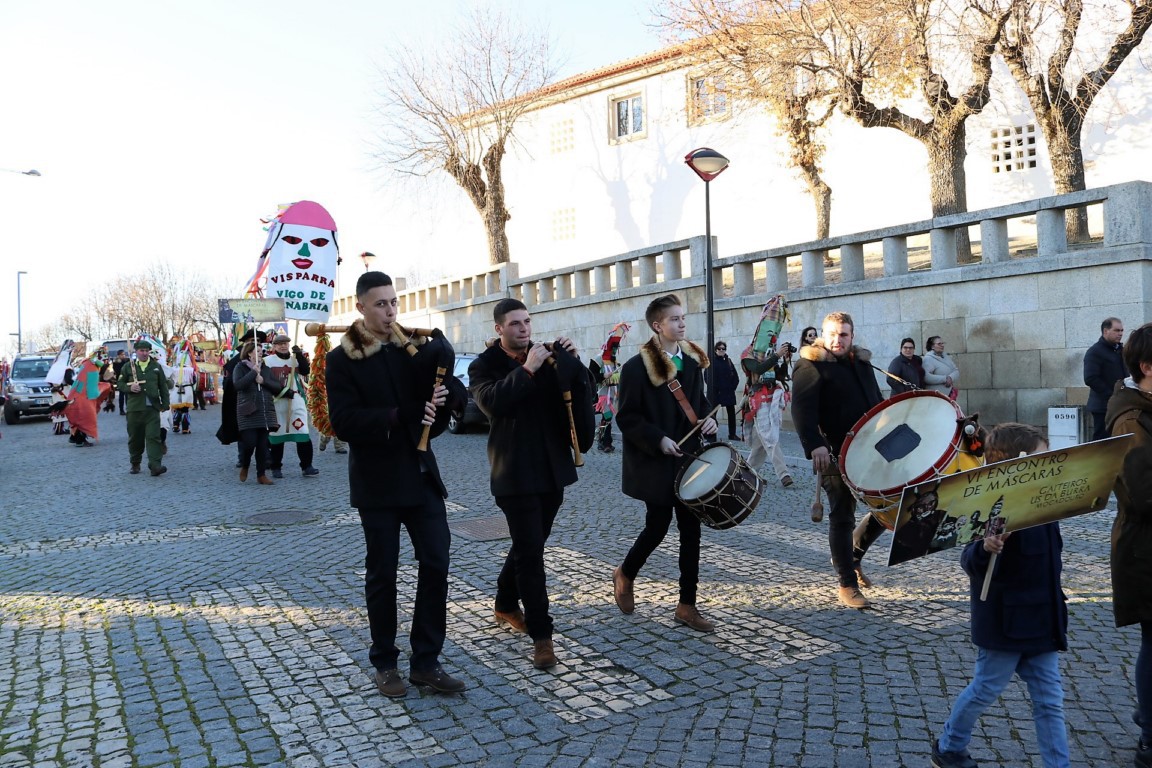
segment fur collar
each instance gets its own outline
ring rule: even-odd
[[[381,341],[365,327],[363,318],[354,321],[343,335],[340,344],[350,359],[355,360],[367,359],[384,348],[385,343]],[[417,347],[427,342],[427,337],[415,336],[412,340]],[[388,343],[396,347],[403,346],[393,337]]]
[[[835,362],[835,356],[825,348],[823,339],[818,339],[811,344],[801,347],[799,351],[801,357],[812,362]],[[849,352],[852,359],[868,363],[872,357],[871,351],[854,345]]]
[[[646,371],[651,382],[656,387],[664,386],[677,377],[677,371],[672,361],[664,352],[657,338],[654,336],[642,346],[640,352]],[[680,343],[681,352],[684,357],[692,359],[698,365],[701,370],[707,369],[710,363],[707,355],[702,348],[690,341],[685,340]]]

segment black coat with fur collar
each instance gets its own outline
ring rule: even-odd
[[[478,408],[490,419],[488,454],[491,468],[490,489],[495,497],[550,493],[560,491],[578,480],[571,445],[571,433],[567,408],[562,397],[562,381],[571,394],[573,420],[582,452],[591,449],[595,427],[593,388],[589,371],[577,359],[566,353],[556,353],[557,366],[546,364],[532,375],[497,343],[478,356],[469,366],[469,385]]]
[[[883,400],[877,381],[870,364],[871,354],[869,350],[854,346],[846,357],[838,360],[825,346],[822,339],[800,348],[800,359],[793,369],[792,418],[806,455],[810,457],[813,450],[822,446],[828,446],[832,454],[838,456],[845,436],[861,416]]]
[[[617,422],[623,436],[622,489],[627,496],[649,503],[670,506],[675,502],[674,487],[675,477],[682,459],[662,454],[659,445],[664,436],[679,442],[690,430],[691,424],[667,384],[674,379],[679,379],[685,395],[699,419],[703,419],[711,409],[705,394],[703,371],[709,366],[707,354],[700,346],[688,341],[680,342],[684,370],[677,372],[672,360],[664,353],[657,338],[653,337],[641,347],[640,353],[625,363],[621,370]],[[698,434],[681,448],[686,452],[698,452],[700,441]]]
[[[425,503],[421,471],[426,468],[443,496],[447,496],[430,442],[429,450],[421,455],[416,448],[423,431],[424,404],[431,399],[436,366],[446,360],[449,375],[445,382],[449,389],[449,402],[438,409],[431,436],[435,437],[445,429],[451,409],[462,407],[463,386],[451,375],[454,355],[450,344],[441,336],[419,347],[414,357],[394,342],[382,343],[357,319],[343,337],[339,346],[328,352],[326,381],[331,423],[336,436],[350,445],[348,461],[351,506],[361,509],[386,506],[421,506]]]

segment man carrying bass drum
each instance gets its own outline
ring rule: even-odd
[[[700,614],[696,606],[702,521],[690,510],[676,500],[674,486],[682,452],[676,443],[691,431],[697,419],[710,411],[705,393],[703,371],[709,366],[707,351],[685,339],[686,324],[683,306],[676,295],[670,294],[650,302],[645,315],[646,324],[656,334],[622,367],[617,422],[623,436],[622,492],[646,503],[645,527],[613,576],[614,598],[619,609],[627,615],[634,612],[633,584],[640,570],[665,537],[674,514],[679,532],[680,596],[674,615],[674,621],[701,632],[712,633],[715,625]],[[715,419],[704,418],[699,431],[708,436],[718,432]],[[687,452],[698,453],[700,438],[696,434],[684,446]]]
[[[855,529],[855,499],[842,477],[838,464],[840,450],[846,435],[860,418],[883,399],[870,364],[871,351],[854,346],[854,324],[849,313],[835,312],[824,318],[821,339],[800,349],[800,358],[793,370],[792,417],[798,436],[829,499],[829,544],[831,557],[839,582],[838,598],[846,606],[858,609],[869,608],[870,602],[859,590],[870,585],[861,568],[861,560],[868,548],[886,529],[869,512]]]

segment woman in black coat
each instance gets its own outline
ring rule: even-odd
[[[258,484],[269,485],[274,482],[265,475],[269,462],[269,432],[279,428],[274,402],[275,395],[283,388],[282,382],[262,360],[259,349],[254,342],[249,341],[243,347],[233,373],[233,385],[236,391],[236,404],[237,424],[242,448],[240,476],[241,483],[247,480],[251,460],[255,452]]]
[[[888,373],[907,381],[911,386],[907,385],[889,377],[888,380],[891,386],[891,395],[924,388],[924,373],[922,359],[915,352],[915,341],[910,338],[904,338],[901,343],[900,354],[891,361],[887,369]]]
[[[736,399],[736,390],[739,384],[739,374],[732,360],[727,354],[727,343],[719,340],[715,345],[714,352],[710,359],[711,369],[706,378],[711,375],[708,392],[714,404],[724,407],[727,417],[729,440],[738,440],[736,429],[737,424],[735,411]]]

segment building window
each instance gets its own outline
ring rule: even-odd
[[[643,101],[643,97],[637,94],[623,99],[617,99],[612,102],[613,118],[613,126],[612,139],[617,141],[632,138],[643,134],[646,129]]]
[[[570,118],[569,119],[557,121],[551,125],[551,154],[561,154],[570,151],[574,149],[574,120]]]
[[[691,124],[699,123],[714,119],[726,117],[729,112],[729,98],[726,88],[725,79],[721,76],[701,76],[689,78],[689,119]]]
[[[1037,168],[1036,137],[1036,124],[1029,124],[993,129],[991,133],[991,153],[994,173],[1005,173]]]
[[[556,241],[571,240],[575,239],[576,234],[575,229],[576,225],[574,208],[555,209],[552,214],[552,239]]]

